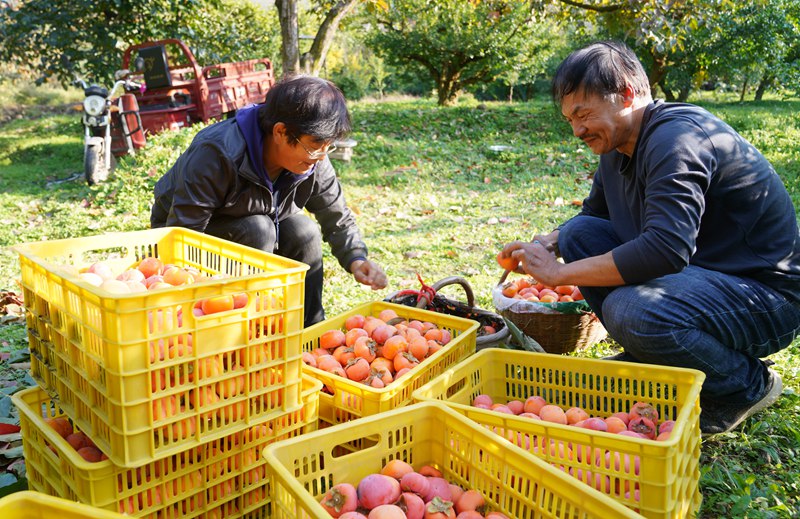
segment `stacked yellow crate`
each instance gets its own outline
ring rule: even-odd
[[[264,488],[246,484],[247,457],[253,453],[244,447],[254,433],[265,443],[316,428],[316,382],[303,383],[301,353],[304,284],[306,265],[186,229],[169,228],[18,245],[32,359],[31,372],[44,392],[20,394],[17,405],[34,407],[23,430],[26,457],[43,459],[28,472],[34,489],[141,516],[170,511],[182,517],[199,514],[229,516],[261,509],[268,496]],[[126,294],[113,294],[87,283],[78,273],[100,259],[114,271],[124,272],[148,257],[205,275],[199,282]],[[59,452],[64,445],[47,436],[33,416],[43,418],[64,414],[74,428],[85,433],[110,460],[76,468],[73,452]],[[232,309],[206,314],[195,310],[203,300],[236,295],[242,303]],[[99,471],[114,476],[114,488],[101,491],[91,482],[81,491],[81,484],[56,486],[56,476],[72,481],[93,480]],[[232,466],[230,473],[213,468],[219,464]]]

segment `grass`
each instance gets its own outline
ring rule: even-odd
[[[571,202],[585,197],[596,158],[574,138],[547,100],[519,104],[485,103],[466,98],[458,106],[444,109],[427,100],[355,103],[352,108],[356,146],[352,163],[336,163],[350,205],[370,247],[371,257],[383,265],[390,279],[390,288],[376,293],[355,283],[326,251],[325,307],[329,316],[341,313],[360,303],[383,298],[395,290],[418,287],[417,274],[429,284],[451,274],[466,278],[473,288],[478,307],[492,309],[491,290],[501,275],[493,257],[504,243],[550,229],[576,211]],[[31,120],[16,120],[0,127],[0,287],[17,291],[18,259],[6,246],[36,240],[65,238],[148,227],[152,186],[187,145],[199,126],[151,138],[144,153],[122,160],[115,176],[108,183],[89,189],[78,174],[82,171],[82,137],[78,116],[53,115]],[[797,450],[800,443],[800,362],[800,341],[773,357],[785,381],[785,392],[778,405],[746,422],[738,431],[704,441],[701,454],[703,503],[699,517],[790,517],[800,515],[800,463]],[[742,104],[711,99],[702,103],[738,129],[768,156],[788,188],[796,206],[800,209],[800,127],[800,100],[772,101]],[[25,341],[19,327],[0,327],[0,339],[6,342]],[[580,355],[601,356],[614,349],[614,343],[603,343]],[[461,288],[452,285],[443,291],[450,297],[464,300]],[[490,145],[511,145],[510,151],[494,152]]]

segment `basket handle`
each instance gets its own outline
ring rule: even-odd
[[[468,307],[474,307],[474,293],[471,287],[465,278],[458,276],[451,276],[442,279],[432,284],[432,288],[437,292],[443,287],[455,284],[459,285],[464,289],[466,296]],[[423,309],[426,308],[429,302],[423,294],[417,304],[417,308]]]

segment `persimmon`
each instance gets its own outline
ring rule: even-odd
[[[567,425],[567,418],[566,414],[563,409],[555,405],[549,404],[541,408],[538,414],[543,421],[545,421]]]
[[[455,510],[459,513],[466,511],[476,511],[485,506],[486,502],[484,497],[481,492],[473,489],[470,489],[463,492],[455,501]]]
[[[408,342],[401,336],[397,335],[388,338],[383,344],[382,356],[392,361],[398,354],[406,352],[408,348]]]
[[[344,366],[352,359],[356,357],[355,353],[353,348],[343,344],[337,347],[333,350],[332,356],[338,361],[340,365]]]
[[[234,296],[230,295],[222,295],[224,296],[219,296],[208,298],[201,300],[201,309],[205,315],[206,315],[233,310],[235,306]]]
[[[653,424],[657,424],[659,419],[659,414],[656,408],[649,403],[640,401],[635,403],[631,408],[629,414],[630,421],[638,417],[643,417],[649,419]]]
[[[393,459],[388,462],[381,468],[380,473],[394,478],[400,480],[406,474],[414,472],[413,467],[408,463],[399,459]]]
[[[428,352],[427,356],[430,357],[432,356],[440,350],[441,350],[443,346],[439,342],[432,340],[428,340]]]
[[[317,358],[317,367],[322,370],[327,371],[331,371],[336,368],[341,368],[341,364],[331,355],[322,355]]]
[[[332,517],[337,518],[343,514],[349,512],[354,512],[358,505],[358,499],[356,489],[352,484],[346,483],[339,483],[330,488],[322,498],[320,502],[322,506]]]
[[[566,418],[569,425],[573,425],[581,421],[585,420],[590,417],[586,411],[579,407],[570,407],[565,413]]]
[[[427,464],[422,466],[418,469],[418,472],[423,475],[429,477],[437,477],[441,478],[443,474],[440,470],[431,465]]]
[[[249,301],[249,297],[248,297],[247,293],[237,293],[233,295],[234,305],[234,309],[240,309],[246,307]]]
[[[78,431],[79,432],[74,432],[65,438],[72,448],[77,451],[86,446],[90,446],[85,433]]]
[[[360,314],[355,314],[346,318],[344,325],[346,330],[351,330],[357,328],[363,328],[364,325],[366,321],[366,317]]]
[[[369,336],[364,336],[358,338],[352,348],[356,357],[364,358],[367,362],[371,363],[377,356],[376,344]]]
[[[433,498],[437,497],[445,501],[452,501],[453,492],[450,488],[450,482],[445,479],[441,476],[428,476],[428,481],[431,485],[428,491],[428,493],[421,497],[426,503],[430,502]]]
[[[376,378],[380,380],[384,384],[381,387],[385,386],[389,384],[394,381],[393,373],[387,369],[381,368],[376,368],[371,365],[370,372],[370,377]]]
[[[641,434],[648,438],[653,439],[657,436],[657,429],[655,423],[651,420],[643,416],[638,416],[631,419],[628,425],[628,430]]]
[[[73,427],[71,423],[67,418],[63,417],[45,418],[45,423],[57,432],[61,437],[66,439],[69,435],[73,433]]]
[[[345,344],[345,333],[337,329],[332,329],[324,332],[319,339],[319,347],[331,350]]]
[[[616,433],[627,430],[627,426],[624,421],[619,418],[615,416],[610,416],[605,419],[608,432],[612,433]]]
[[[144,257],[135,267],[143,274],[145,278],[148,278],[155,275],[159,275],[161,273],[163,266],[163,262],[159,259],[155,257]]]
[[[370,370],[370,364],[363,358],[357,357],[348,361],[344,368],[345,373],[348,378],[355,381],[364,381],[369,376]]]
[[[428,480],[428,477],[418,472],[410,472],[403,475],[400,479],[400,483],[402,491],[412,492],[421,496],[426,496],[430,488],[430,484]]]
[[[369,334],[362,328],[352,328],[345,333],[345,345],[352,347],[355,343],[358,338],[363,337],[369,337]]]
[[[98,448],[89,446],[85,446],[77,450],[77,453],[85,460],[93,463],[102,461],[103,454]]]
[[[400,484],[395,478],[381,474],[376,473],[368,475],[361,479],[357,486],[357,492],[359,503],[368,510],[384,504],[391,504],[397,501],[401,493]]]
[[[510,409],[513,414],[517,415],[521,414],[524,410],[524,403],[519,400],[511,400],[506,403],[506,406]]]
[[[497,263],[505,270],[510,271],[515,271],[519,265],[519,261],[511,256],[507,256],[503,255],[503,251],[501,251],[497,254],[496,259]]]
[[[368,519],[407,519],[405,512],[398,506],[394,504],[382,504],[369,511]]]
[[[510,282],[503,285],[501,289],[502,295],[509,298],[514,298],[518,293],[517,286]]]
[[[394,309],[386,308],[379,312],[378,318],[386,322],[398,317],[397,313]]]
[[[406,367],[401,369],[396,372],[394,376],[394,380],[397,380],[404,376],[409,372],[410,372],[412,368],[410,368]]]
[[[407,519],[422,519],[424,515],[425,504],[422,498],[418,494],[410,492],[403,492],[396,504],[405,512]]]
[[[428,340],[421,336],[416,337],[408,341],[408,352],[412,355],[419,361],[424,360],[427,356],[429,348],[428,345]]]
[[[396,373],[404,369],[412,369],[419,364],[419,361],[411,354],[407,352],[400,352],[395,355],[393,359],[393,363]]]
[[[435,496],[426,503],[424,519],[455,519],[456,515],[454,510],[452,501],[446,500],[438,496]]]
[[[370,335],[373,340],[375,340],[377,344],[383,345],[388,340],[396,335],[397,330],[394,326],[387,324],[381,324],[374,329]],[[404,338],[400,337],[401,339],[405,340]]]
[[[188,271],[177,266],[173,266],[163,271],[162,275],[164,282],[173,286],[178,286],[193,283],[194,279]]]
[[[387,371],[391,374],[395,372],[393,362],[385,357],[378,356],[377,358],[370,363],[371,369],[378,371]]]
[[[316,357],[310,352],[304,351],[301,356],[302,361],[307,365],[313,367],[317,367]]]

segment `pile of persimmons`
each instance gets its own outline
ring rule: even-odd
[[[303,361],[308,365],[377,388],[382,388],[406,374],[450,342],[452,337],[449,331],[430,322],[399,318],[393,309],[384,309],[377,317],[358,314],[351,315],[345,320],[344,329],[333,329],[325,331],[319,338],[319,347],[302,355]]]
[[[477,490],[464,488],[448,481],[438,469],[430,465],[424,465],[415,470],[413,466],[399,459],[393,459],[384,465],[379,473],[369,474],[355,484],[341,483],[333,486],[322,498],[320,503],[332,517],[343,519],[509,519],[506,515],[496,511],[489,511],[484,496]]]

